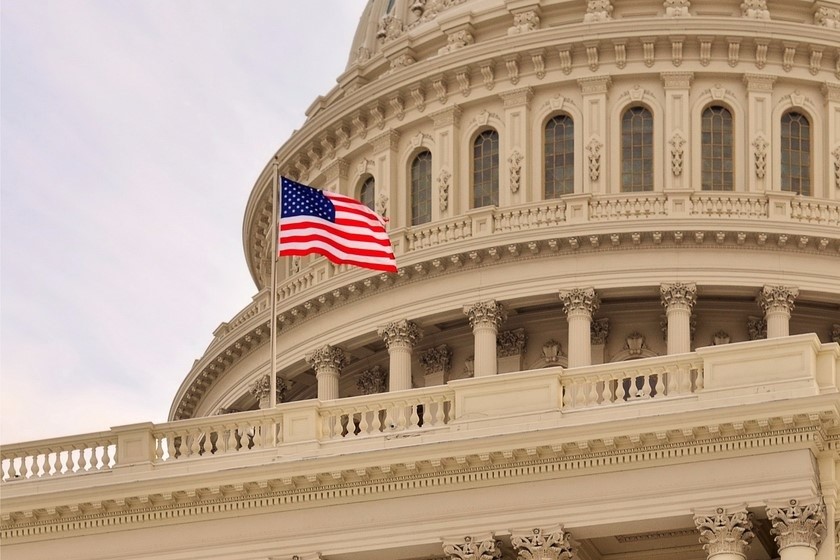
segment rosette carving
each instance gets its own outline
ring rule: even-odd
[[[574,289],[560,291],[559,296],[563,304],[567,314],[576,311],[584,311],[592,315],[600,306],[600,299],[593,288],[576,288]]]
[[[498,328],[506,320],[507,316],[504,305],[494,300],[487,300],[464,308],[464,312],[467,316],[472,328],[485,325],[492,325]]]
[[[513,532],[511,536],[511,543],[518,553],[520,560],[569,560],[575,556],[576,543],[571,539],[571,535],[560,525],[555,528],[544,531],[538,528],[526,533]]]
[[[412,347],[422,339],[423,333],[416,323],[404,319],[396,321],[379,328],[377,332],[384,340],[386,347],[390,349],[392,345],[399,345]]]
[[[789,313],[794,309],[794,301],[799,294],[798,288],[787,286],[773,286],[765,285],[762,289],[757,299],[758,304],[765,313],[769,311],[783,311]]]
[[[738,554],[745,557],[750,544],[754,537],[751,514],[745,510],[729,513],[725,508],[717,508],[713,515],[696,515],[694,519],[696,527],[700,532],[700,541],[710,557],[717,554],[726,553]]]
[[[787,506],[778,508],[772,507],[767,507],[767,515],[772,525],[771,532],[774,536],[780,550],[793,546],[806,546],[818,551],[820,545],[827,534],[827,528],[825,524],[825,506],[821,503],[800,504],[797,500],[792,499]]]
[[[465,537],[462,543],[444,543],[443,551],[452,560],[456,559],[461,560],[497,560],[501,558],[502,553],[492,534],[483,539],[475,539],[470,536]]]

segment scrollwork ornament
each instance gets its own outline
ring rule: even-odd
[[[674,306],[692,308],[696,302],[697,296],[697,288],[695,283],[686,283],[676,282],[678,283],[664,284],[660,285],[661,303],[666,310]]]
[[[513,194],[519,191],[521,182],[522,167],[523,155],[518,150],[514,150],[508,159],[510,176],[510,189]]]
[[[840,189],[840,144],[830,153],[833,157],[834,179],[835,188]]]
[[[588,156],[589,176],[591,181],[596,182],[599,180],[601,163],[601,150],[603,145],[597,138],[593,137],[586,146],[586,149]]]
[[[742,11],[742,17],[753,19],[770,20],[770,16],[766,0],[743,0],[740,6]]]
[[[601,345],[605,344],[608,338],[610,329],[609,318],[601,318],[592,321],[590,327],[590,341],[592,345]]]
[[[569,560],[575,556],[577,543],[573,541],[570,534],[561,525],[545,531],[538,528],[534,529],[529,532],[513,532],[511,536],[511,543],[517,551],[520,560]]]
[[[794,301],[799,294],[799,290],[795,287],[775,285],[765,285],[759,294],[757,301],[762,310],[766,313],[769,311],[783,311],[789,313],[794,309]]]
[[[797,500],[791,499],[786,507],[767,507],[767,516],[772,525],[771,532],[774,536],[780,550],[793,546],[807,546],[817,551],[820,545],[827,534],[827,528],[825,524],[825,507],[823,503],[816,503],[800,504]]]
[[[542,356],[546,363],[546,364],[553,365],[559,363],[560,358],[564,356],[561,343],[553,338],[544,343],[541,350]]]
[[[832,329],[830,337],[830,340],[837,343],[840,343],[840,324],[836,323],[832,325]]]
[[[448,207],[450,182],[452,175],[446,168],[442,168],[437,179],[439,187],[439,200],[441,212],[445,212]]]
[[[682,173],[683,168],[684,148],[686,141],[679,132],[676,132],[669,141],[669,145],[671,146],[671,160],[672,172],[675,177],[679,177]]]
[[[763,179],[766,174],[766,166],[767,148],[768,144],[764,137],[759,135],[752,143],[754,150],[754,158],[755,174],[758,179]]]
[[[508,35],[513,35],[530,32],[539,29],[540,25],[540,18],[538,14],[534,9],[514,14],[514,24],[508,31]]]
[[[819,26],[834,29],[840,29],[840,8],[837,8],[825,6],[820,6],[814,13],[814,23]]]
[[[740,555],[744,558],[746,552],[755,536],[752,530],[752,514],[745,510],[730,512],[723,508],[717,508],[715,512],[710,515],[698,515],[694,517],[695,524],[700,534],[700,541],[710,558],[717,554],[727,553]]]
[[[689,15],[690,0],[664,0],[663,6],[666,12],[666,16],[671,17],[684,17]]]
[[[767,324],[765,318],[762,317],[748,316],[747,326],[748,336],[750,340],[759,340],[767,338]]]
[[[479,540],[469,536],[465,537],[462,543],[445,543],[443,549],[445,554],[452,560],[497,560],[501,558],[502,552],[491,534],[487,538]]]

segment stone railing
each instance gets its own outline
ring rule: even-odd
[[[768,202],[767,197],[761,194],[714,192],[695,192],[691,197],[691,214],[695,215],[719,218],[726,218],[733,217],[755,219],[766,219],[768,215]]]
[[[606,195],[591,199],[589,205],[589,220],[596,221],[622,220],[657,217],[663,217],[668,215],[667,196],[663,193],[645,192],[641,193],[626,193],[619,195]]]
[[[270,457],[307,453],[312,456],[354,451],[352,446],[341,452],[333,447],[377,439],[411,441],[407,436],[423,434],[437,442],[460,437],[472,428],[484,434],[563,427],[566,413],[576,426],[618,419],[629,413],[636,417],[730,405],[822,394],[837,394],[840,381],[840,344],[821,344],[817,336],[812,334],[702,348],[693,353],[649,358],[568,369],[557,367],[452,381],[446,385],[326,401],[310,400],[279,404],[274,410],[261,410],[158,424],[147,423],[118,427],[106,432],[3,446],[0,450],[3,484],[14,484],[135,468],[165,468],[169,465],[188,465],[188,469],[208,468],[245,454],[268,453]]]
[[[823,225],[840,226],[840,203],[824,200],[818,200],[806,198],[798,198],[791,201],[791,218],[796,221]]]

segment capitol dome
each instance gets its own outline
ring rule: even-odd
[[[4,446],[0,532],[6,558],[120,558],[252,560],[657,560],[827,560],[840,557],[840,145],[840,2],[834,0],[370,0],[361,17],[344,72],[333,89],[312,102],[305,120],[260,171],[245,208],[242,245],[257,294],[239,313],[221,324],[175,394],[167,423],[123,425],[104,432]],[[399,271],[386,273],[334,264],[318,254],[274,259],[276,188],[279,176],[358,199],[386,219]]]
[[[400,272],[394,276],[334,265],[320,256],[282,258],[278,266],[278,370],[285,401],[317,397],[316,373],[306,356],[327,346],[343,354],[337,397],[354,396],[377,387],[422,387],[489,372],[529,370],[547,365],[576,366],[693,351],[697,347],[782,335],[815,332],[825,343],[838,337],[840,278],[840,58],[837,7],[756,0],[742,2],[634,1],[371,0],[361,17],[346,69],[335,88],[310,105],[305,123],[276,153],[280,173],[304,183],[359,198],[387,218]],[[267,375],[274,161],[268,161],[254,186],[244,215],[243,240],[247,263],[259,291],[253,303],[218,329],[206,354],[197,361],[171,405],[172,420],[256,408],[260,399],[251,390]],[[471,306],[493,301],[500,358],[483,360],[474,349]],[[408,321],[412,351],[410,372],[389,372],[390,325]],[[567,313],[582,305],[592,332],[573,343]],[[641,353],[629,353],[630,336],[640,339]],[[685,307],[677,316],[669,313],[673,300]]]

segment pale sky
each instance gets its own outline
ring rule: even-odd
[[[248,304],[256,291],[244,261],[241,231],[245,205],[254,181],[275,150],[304,122],[304,112],[317,95],[328,92],[345,66],[356,25],[367,0],[1,0],[0,15],[0,341],[0,441],[6,443],[107,430],[114,426],[146,421],[164,422],[177,387],[212,339],[212,331]]]

